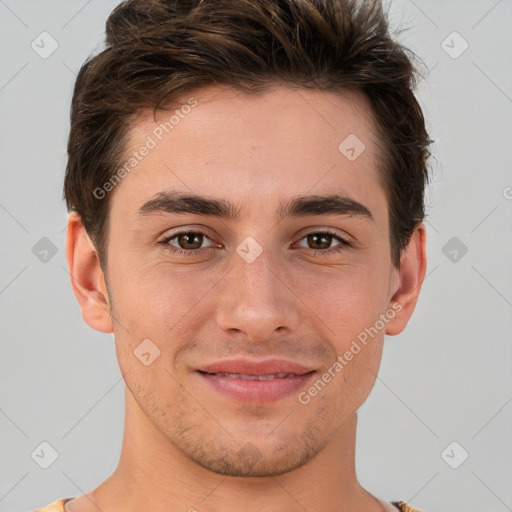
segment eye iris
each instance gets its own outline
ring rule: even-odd
[[[312,234],[307,236],[308,244],[314,246],[311,248],[322,249],[326,249],[330,248],[332,237],[331,235],[323,234]],[[320,242],[323,238],[324,243]]]
[[[197,249],[201,248],[203,235],[199,234],[191,233],[185,233],[178,236],[178,242],[181,248],[186,249]],[[192,247],[189,246],[192,245]]]

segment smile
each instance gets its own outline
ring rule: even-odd
[[[251,380],[268,380],[290,378],[297,377],[298,375],[291,373],[280,373],[268,375],[251,375],[231,373],[225,372],[215,373],[211,374],[212,375],[225,377],[234,379]]]
[[[230,402],[247,403],[254,403],[259,404],[276,402],[292,395],[295,395],[308,386],[313,375],[318,372],[312,371],[302,374],[298,374],[282,372],[276,373],[255,375],[239,373],[225,372],[210,373],[202,371],[197,371],[196,374],[200,376],[202,382],[206,384],[209,390],[214,391],[215,395],[227,398]]]

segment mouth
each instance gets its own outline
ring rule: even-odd
[[[212,364],[196,370],[202,381],[208,385],[209,389],[234,401],[245,403],[267,403],[277,401],[298,392],[307,385],[316,371],[302,365],[282,360],[251,361],[245,360],[230,360]]]
[[[223,372],[218,373],[214,373],[202,372],[203,373],[208,373],[209,375],[218,376],[234,379],[249,380],[262,380],[267,381],[275,379],[292,378],[302,376],[297,374],[289,373],[281,373],[266,375],[253,375],[233,373]]]

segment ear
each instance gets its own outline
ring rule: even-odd
[[[387,323],[386,334],[391,335],[396,335],[402,332],[405,328],[415,308],[419,294],[426,272],[426,229],[424,224],[420,223],[416,228],[411,236],[409,243],[402,252],[400,263],[400,269],[395,269],[396,273],[394,277],[394,281],[391,300],[388,307],[396,312],[396,315]]]
[[[84,321],[95,330],[107,333],[113,332],[113,326],[104,275],[101,269],[98,255],[92,242],[87,234],[79,215],[73,212],[69,215],[67,226],[66,253],[73,291],[79,303]]]

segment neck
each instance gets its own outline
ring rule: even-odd
[[[362,488],[357,481],[355,469],[356,414],[350,417],[320,453],[304,465],[290,472],[276,476],[262,477],[233,477],[214,473],[192,461],[157,430],[141,410],[130,393],[126,392],[125,430],[119,465],[113,474],[92,493],[92,499],[98,508],[105,512],[133,512],[145,509],[154,512],[184,511],[193,512],[233,511],[260,512],[280,510],[286,512],[324,512],[328,511],[345,512],[383,512],[382,504]]]

